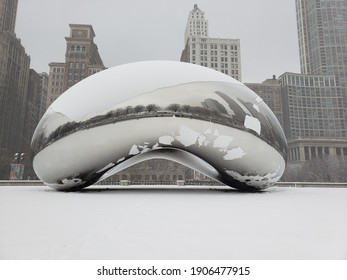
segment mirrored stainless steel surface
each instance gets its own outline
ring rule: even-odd
[[[259,96],[242,84],[228,76],[208,68],[186,63],[163,61],[149,61],[129,64],[115,67],[101,72],[82,81],[67,91],[54,102],[43,117],[37,127],[32,140],[33,163],[36,175],[48,185],[59,190],[75,190],[86,187],[108,177],[138,162],[154,158],[163,158],[179,162],[233,188],[249,191],[259,190],[270,186],[280,179],[284,171],[286,158],[286,141],[282,128],[272,112]]]

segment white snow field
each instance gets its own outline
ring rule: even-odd
[[[218,189],[183,187],[170,188],[166,187],[147,188],[130,186],[126,189],[117,187],[95,186],[88,188],[81,192],[70,193],[58,192],[47,187],[13,187],[0,187],[0,258],[9,260],[18,259],[126,259],[130,260],[147,259],[197,259],[252,259],[257,260],[268,259],[272,260],[281,259],[323,259],[347,259],[347,188],[298,188],[272,187],[260,193],[242,193],[229,189]]]

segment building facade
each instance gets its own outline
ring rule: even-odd
[[[347,0],[296,0],[297,23],[299,44],[301,71],[302,74],[335,76],[338,85],[347,86]]]
[[[9,32],[13,34],[14,34],[15,30],[16,14],[17,12],[18,0],[0,0],[0,32],[3,31]]]
[[[242,80],[241,71],[241,64],[240,41],[239,39],[231,39],[213,38],[209,37],[208,21],[205,18],[205,13],[199,9],[195,3],[193,10],[189,13],[189,17],[187,23],[184,40],[185,46],[181,56],[180,61],[196,64],[214,69],[230,76],[240,81]]]
[[[293,140],[301,138],[338,138],[347,137],[345,109],[347,107],[344,88],[337,85],[336,80],[334,76],[313,76],[290,73],[285,73],[280,78],[282,97],[284,108],[283,116],[284,122],[284,130],[288,140]]]
[[[39,74],[40,75],[41,83],[41,96],[39,108],[39,118],[41,118],[45,112],[46,110],[47,99],[48,87],[48,79],[49,77],[47,73],[44,72]]]
[[[301,74],[291,73],[285,73],[280,77],[283,111],[284,130],[288,139],[289,162],[300,162],[328,156],[346,156],[347,142],[347,0],[296,0],[296,12],[300,59]]]
[[[283,126],[283,112],[282,105],[281,86],[278,79],[274,75],[272,79],[268,79],[261,83],[246,83],[245,85],[258,94],[269,107],[273,112],[279,121],[282,126]]]
[[[70,36],[65,38],[66,44],[65,62],[53,62],[49,64],[50,69],[49,73],[47,107],[58,97],[65,91],[72,86],[87,77],[100,71],[105,69],[96,44],[94,42],[95,34],[92,25],[78,24],[70,24]]]
[[[24,131],[26,124],[25,114],[28,89],[30,61],[30,57],[26,53],[21,41],[16,37],[14,32],[18,0],[1,0],[0,3],[0,161],[0,178],[4,179],[8,178],[10,164],[13,159],[15,153],[22,153],[27,151],[26,141]]]
[[[304,162],[310,160],[319,159],[319,158],[332,156],[333,157],[347,157],[347,139],[339,138],[334,139],[324,138],[317,138],[311,139],[307,138],[305,139],[298,139],[289,141],[288,146],[288,160],[291,162]]]

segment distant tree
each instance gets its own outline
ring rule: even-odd
[[[347,182],[347,161],[346,157],[332,156],[322,157],[313,159],[302,163],[289,163],[286,168],[285,174],[283,179],[287,181],[298,181],[321,182]]]
[[[180,111],[181,107],[179,104],[175,103],[174,104],[170,104],[167,108],[167,110],[171,111],[176,112]]]
[[[285,172],[282,178],[283,181],[292,182],[296,182],[307,181],[307,180],[304,175],[302,168],[304,163],[288,163],[286,167]]]
[[[189,105],[182,105],[182,107],[181,107],[183,112],[188,113],[190,112],[191,108],[191,106]]]
[[[132,114],[134,111],[133,107],[131,106],[127,106],[124,110],[125,115]]]
[[[116,108],[115,115],[117,117],[122,116],[124,113],[124,109],[122,108],[118,108],[117,110]]]
[[[138,106],[134,107],[134,112],[137,114],[143,112],[145,110],[145,106],[141,105],[136,105]]]
[[[160,108],[160,107],[155,104],[148,104],[146,107],[147,112],[149,113],[158,111]]]
[[[309,181],[318,182],[347,182],[347,177],[346,173],[347,169],[347,163],[345,158],[337,156],[326,156],[328,157],[318,158],[306,162],[302,170],[307,174]]]

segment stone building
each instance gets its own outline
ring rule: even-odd
[[[25,122],[26,102],[28,90],[30,59],[20,41],[14,33],[18,0],[1,0],[0,3],[0,178],[4,179],[8,178],[9,166],[16,152],[26,152],[25,138],[23,133],[25,126]]]
[[[41,79],[41,96],[39,108],[39,114],[40,118],[42,117],[46,110],[47,99],[48,89],[48,77],[49,77],[47,73],[44,72],[39,74]]]
[[[281,124],[283,127],[283,111],[282,106],[281,87],[279,82],[275,75],[272,79],[268,79],[261,83],[245,83],[245,85],[258,94],[274,113]]]
[[[78,24],[70,24],[70,36],[65,38],[66,44],[65,62],[53,62],[49,63],[50,70],[49,71],[48,91],[47,102],[47,109],[51,103],[65,91],[72,86],[87,77],[100,71],[105,69],[96,44],[94,42],[95,34],[92,25]]]

